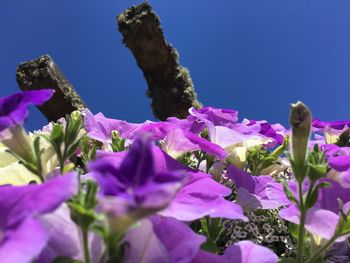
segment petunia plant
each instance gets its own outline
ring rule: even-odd
[[[199,109],[191,108],[186,119],[170,117],[166,121],[135,123],[105,117],[102,113],[94,114],[88,109],[73,113],[32,133],[23,128],[30,104],[39,105],[48,101],[53,94],[53,90],[43,89],[35,91],[19,93],[0,99],[0,260],[6,263],[34,262],[43,263],[105,263],[124,262],[161,263],[165,262],[198,263],[236,262],[240,263],[311,262],[350,262],[350,255],[350,166],[349,121],[326,122],[312,118],[310,110],[300,102],[292,105],[290,117],[291,130],[265,120],[240,120],[236,110],[203,107]]]
[[[343,237],[349,234],[348,227],[349,226],[348,217],[343,207],[341,199],[338,199],[339,203],[339,209],[335,209],[336,213],[330,211],[321,206],[317,208],[317,203],[320,195],[325,193],[323,188],[334,188],[331,182],[324,180],[327,172],[327,161],[324,154],[320,149],[317,143],[310,152],[308,148],[309,138],[312,126],[312,118],[310,110],[303,103],[299,102],[291,105],[290,121],[292,129],[291,140],[291,153],[289,159],[295,179],[295,191],[292,190],[289,184],[285,181],[282,182],[284,191],[289,203],[287,208],[283,208],[280,212],[282,218],[297,225],[296,234],[298,246],[296,262],[304,262],[305,258],[310,262],[322,262],[327,251],[335,242],[343,241]],[[323,199],[328,198],[325,195]],[[295,261],[291,259],[288,261]]]

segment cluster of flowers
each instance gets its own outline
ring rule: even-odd
[[[39,105],[49,100],[54,91],[44,90],[22,92],[0,99],[0,261],[4,263],[43,262],[101,262],[153,262],[209,263],[224,262],[250,263],[259,262],[350,262],[350,249],[347,238],[350,233],[350,150],[349,133],[350,121],[324,122],[312,118],[309,110],[301,103],[292,105],[290,118],[291,130],[286,130],[282,125],[245,119],[239,123],[237,111],[207,107],[199,109],[190,108],[187,119],[168,118],[165,122],[146,122],[138,124],[107,118],[101,113],[94,115],[87,109],[72,114],[33,133],[27,133],[22,125],[28,114],[29,104]]]

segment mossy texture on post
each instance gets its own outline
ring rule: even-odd
[[[197,100],[193,84],[188,70],[179,64],[179,56],[177,50],[168,43],[165,38],[161,27],[159,18],[153,11],[148,2],[144,2],[136,6],[131,7],[117,17],[119,29],[123,36],[123,42],[131,51],[135,57],[138,65],[143,72],[149,88],[147,94],[152,100],[152,106],[154,115],[160,120],[164,120],[168,117],[173,116],[181,118],[185,118],[188,114],[188,109],[193,106],[198,108],[200,104]]]
[[[46,88],[51,88],[55,90],[55,93],[51,99],[43,105],[38,107],[40,110],[46,117],[50,121],[57,121],[59,118],[64,117],[74,111],[85,107],[84,103],[73,87],[65,77],[52,58],[48,55],[44,55],[32,61],[21,63],[18,68],[16,74],[17,81],[21,90],[25,91],[28,90],[36,90]]]

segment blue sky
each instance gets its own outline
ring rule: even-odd
[[[345,119],[350,117],[349,97],[350,85],[350,1],[346,0],[296,0],[292,1],[280,0],[204,0],[200,1],[178,0],[154,0],[150,2],[160,17],[167,38],[179,51],[181,64],[189,68],[200,100],[205,105],[240,110],[240,118],[261,119],[288,124],[289,103],[303,100],[312,110],[315,117],[327,120]],[[147,85],[130,51],[121,44],[121,36],[116,27],[116,15],[128,7],[141,1],[117,0],[1,0],[0,8],[0,97],[18,91],[14,73],[19,62],[35,58],[42,54],[50,54],[93,112],[103,112],[106,116],[138,122],[153,118],[149,100],[145,95]],[[39,129],[46,120],[33,108],[27,124],[28,129]]]

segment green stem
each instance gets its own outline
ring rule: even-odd
[[[59,163],[60,167],[60,171],[61,175],[63,174],[64,170],[65,162],[67,159],[67,151],[66,144],[64,144],[64,148],[63,153],[60,154]]]
[[[298,251],[297,262],[301,263],[303,262],[304,250],[304,243],[305,227],[305,223],[306,215],[305,211],[301,211],[301,217],[299,226],[298,241]]]
[[[313,255],[309,261],[309,263],[315,263],[319,262],[319,258],[323,255],[321,254],[326,251],[334,242],[338,237],[337,233],[336,235],[335,233],[332,238],[324,245],[318,249],[314,255]]]
[[[41,158],[37,156],[36,159],[37,157],[37,167],[38,171],[37,174],[42,183],[44,182],[44,179],[42,167]]]
[[[218,242],[224,230],[224,228],[222,228],[217,234],[216,239],[214,241],[215,244]],[[217,227],[220,226],[222,222],[222,218],[220,218],[216,220],[220,220],[217,222]]]
[[[89,250],[88,233],[88,229],[83,227],[81,228],[82,234],[83,247],[84,257],[84,262],[86,263],[90,263],[90,255]]]
[[[303,262],[304,250],[304,242],[305,228],[305,224],[307,209],[305,209],[304,204],[302,186],[302,182],[299,182],[298,187],[299,185],[299,199],[300,207],[299,207],[301,214],[300,222],[299,226],[298,237],[298,250],[297,261],[298,263],[302,263]]]
[[[59,161],[60,171],[61,176],[63,174],[64,166],[64,161],[65,160],[61,159]]]
[[[67,154],[67,146],[65,145],[67,145],[65,142],[64,147],[64,151],[62,157],[60,161],[60,170],[61,174],[63,174],[64,168],[64,164],[67,158],[66,156]]]
[[[37,174],[42,184],[43,182],[44,184],[45,179],[44,181],[44,177],[42,171],[38,171],[38,174]]]

